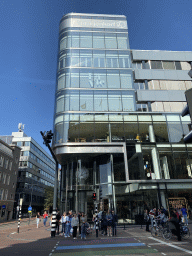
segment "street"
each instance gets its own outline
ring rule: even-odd
[[[169,242],[160,237],[152,237],[150,232],[145,232],[145,227],[141,228],[140,226],[126,226],[125,231],[123,227],[117,227],[117,236],[114,237],[102,236],[99,231],[99,237],[95,238],[95,233],[94,229],[92,235],[87,236],[87,240],[81,240],[79,235],[75,241],[71,238],[64,238],[61,234],[53,238],[50,237],[50,226],[44,227],[42,221],[37,230],[35,219],[32,219],[30,226],[27,220],[28,219],[21,221],[20,232],[17,234],[17,222],[0,224],[0,255],[3,256],[15,255],[42,256],[74,256],[97,255],[146,255],[153,256],[165,255],[169,256],[192,255],[192,249],[191,236],[189,239],[178,242],[176,237],[173,237]],[[192,225],[190,223],[189,228],[191,229]]]

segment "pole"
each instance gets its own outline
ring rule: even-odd
[[[95,220],[96,228],[96,237],[98,237],[98,233],[99,225],[98,215],[97,204],[95,204],[95,212],[96,216]]]
[[[21,213],[22,203],[23,199],[20,199],[19,204],[19,213],[18,224],[18,228],[17,232],[19,233],[20,224],[21,218]]]

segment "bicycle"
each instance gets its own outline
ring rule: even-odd
[[[161,224],[161,226],[157,223],[157,219],[158,220],[160,219],[154,218],[153,221],[153,227],[151,229],[151,234],[153,237],[157,237],[162,236],[164,228]],[[164,224],[165,226],[165,223]]]
[[[180,224],[180,230],[181,238],[184,239],[184,240],[189,238],[190,237],[190,233],[189,229],[185,224],[181,223]]]

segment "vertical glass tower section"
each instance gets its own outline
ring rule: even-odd
[[[131,111],[135,111],[135,93],[133,87],[133,83],[128,36],[126,16],[110,15],[78,14],[71,13],[64,16],[60,21],[59,42],[56,97],[55,110],[55,133],[54,144],[70,142],[92,142],[100,140],[107,141],[106,133],[109,133],[106,123],[102,126],[97,124],[97,118],[92,114],[97,113],[102,114],[104,121],[108,121],[103,113],[117,113]],[[83,122],[90,121],[85,126]],[[103,129],[104,136],[100,129]]]

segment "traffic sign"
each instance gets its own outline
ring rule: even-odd
[[[32,206],[28,207],[28,212],[31,212],[32,211],[32,207],[30,207]]]

